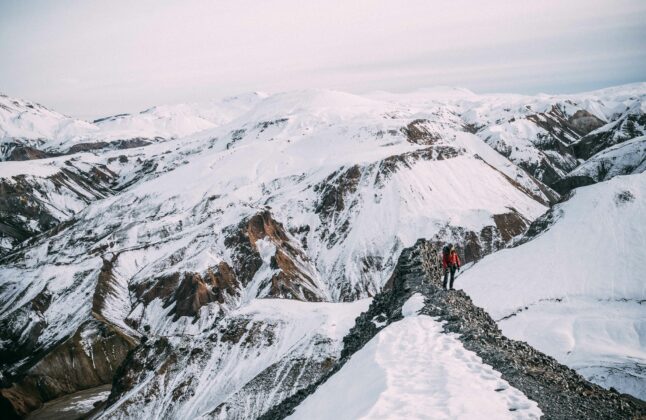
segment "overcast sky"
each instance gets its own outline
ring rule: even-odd
[[[508,0],[467,1],[463,0],[343,0],[335,1],[289,0],[164,1],[156,0],[64,1],[0,0],[0,92],[35,101],[69,115],[86,118],[140,110],[156,104],[199,101],[247,91],[277,91],[305,88],[331,88],[360,93],[373,90],[408,91],[435,85],[463,86],[477,92],[566,93],[646,80],[646,0]]]

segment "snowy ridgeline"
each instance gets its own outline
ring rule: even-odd
[[[417,311],[422,308],[424,297],[419,293],[414,295],[407,301],[402,309],[405,318],[386,327],[350,359],[341,369],[300,404],[290,419],[319,419],[340,420],[389,418],[414,419],[432,418],[437,419],[473,418],[506,419],[538,419],[542,414],[536,402],[530,400],[522,393],[508,384],[492,367],[487,365],[474,353],[465,349],[453,335],[443,333],[441,323],[426,315],[418,315]]]
[[[494,316],[508,335],[531,343],[599,383],[643,396],[644,290],[637,279],[644,279],[644,174],[643,120],[646,83],[569,96],[476,95],[462,90],[431,90],[399,95],[380,93],[362,97],[339,92],[310,91],[244,96],[207,105],[159,107],[137,114],[81,124],[39,106],[2,97],[0,128],[5,142],[28,139],[26,144],[58,154],[81,142],[139,137],[157,140],[144,147],[83,153],[19,162],[0,162],[0,181],[11,199],[0,205],[9,222],[1,237],[0,300],[1,349],[13,357],[2,369],[27,377],[34,372],[25,369],[77,332],[85,322],[94,318],[132,339],[170,337],[168,361],[197,347],[192,337],[202,337],[205,349],[215,326],[262,298],[339,302],[374,296],[386,284],[402,250],[420,238],[456,243],[465,260],[473,263],[492,253],[456,281]],[[175,365],[174,383],[158,390],[160,379],[139,372],[134,376],[147,384],[121,396],[114,410],[146,408],[160,412],[202,414],[214,394],[201,388],[222,369],[221,362],[190,366],[193,386],[183,385],[184,364]],[[445,337],[436,335],[433,320],[417,317],[389,327],[393,336],[429,329],[421,342],[455,350],[444,362],[468,361],[452,379],[473,378],[473,386],[488,390],[498,379]],[[241,409],[260,365],[243,366],[232,349],[229,362],[247,370],[234,389],[216,391],[229,410],[261,412],[274,398]],[[556,206],[542,224],[530,227],[530,233],[550,229],[518,247],[496,252],[518,241],[527,228],[561,197],[545,183],[583,179],[601,184],[576,190],[573,198]],[[536,413],[512,390],[492,398],[491,409],[516,407]],[[170,398],[157,405],[145,402],[153,395],[172,395],[187,395],[176,407]],[[266,346],[248,348],[273,363]],[[285,310],[286,326],[300,319]],[[309,385],[311,378],[293,387]]]
[[[148,109],[136,114],[123,114],[102,118],[89,122],[69,117],[49,109],[39,104],[0,95],[0,153],[2,157],[8,156],[13,146],[22,145],[32,147],[44,152],[59,153],[67,152],[74,146],[80,144],[134,139],[169,140],[216,127],[231,121],[261,100],[266,95],[254,93],[236,97],[225,98],[221,100],[201,103],[159,106]]]

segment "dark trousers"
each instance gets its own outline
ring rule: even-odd
[[[446,290],[448,278],[450,272],[450,287],[452,290],[457,267],[455,266],[451,266],[444,269],[444,279],[443,286]]]

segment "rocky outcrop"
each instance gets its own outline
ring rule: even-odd
[[[612,146],[646,134],[646,113],[641,112],[640,108],[635,110],[630,110],[620,117],[606,128],[592,132],[583,137],[573,145],[573,150],[577,158],[586,160],[590,158],[594,155]]]
[[[410,143],[421,145],[432,145],[441,139],[441,135],[433,130],[430,125],[428,120],[422,119],[417,119],[408,124],[406,127],[402,128],[402,131]]]
[[[355,326],[345,338],[341,358],[327,376],[275,406],[260,418],[267,419],[284,418],[293,413],[294,409],[323,382],[341,368],[349,358],[389,324],[402,318],[401,309],[404,302],[416,292],[425,296],[425,304],[420,313],[444,322],[443,328],[446,333],[456,333],[465,348],[476,353],[483,361],[502,373],[502,378],[537,403],[547,419],[597,418],[606,419],[640,418],[646,414],[646,403],[627,395],[604,389],[587,381],[573,370],[522,342],[511,340],[503,336],[495,321],[481,308],[474,305],[469,297],[462,291],[446,291],[442,288],[438,263],[439,253],[427,241],[419,240],[414,246],[403,251],[396,268],[384,291],[375,297],[368,311],[357,318]]]
[[[195,317],[199,315],[200,308],[212,302],[217,302],[220,304],[224,304],[228,298],[237,296],[240,292],[240,285],[235,274],[225,262],[221,262],[215,269],[210,269],[202,276],[196,273],[185,273],[182,280],[177,287],[173,295],[173,299],[176,303],[171,314],[174,314],[175,320],[182,316],[186,316]]]
[[[526,118],[533,122],[538,126],[542,128],[548,133],[541,145],[545,150],[552,150],[564,152],[567,151],[566,147],[584,135],[604,125],[606,123],[585,110],[578,110],[572,115],[568,117],[558,105],[553,105],[547,112],[530,115]]]
[[[80,391],[111,383],[114,374],[128,352],[138,345],[138,335],[113,322],[114,308],[109,308],[109,301],[117,291],[118,283],[113,272],[113,265],[119,255],[115,254],[109,257],[104,257],[92,299],[92,307],[83,323],[67,337],[56,343],[40,342],[39,338],[48,325],[46,314],[53,300],[62,297],[45,288],[32,299],[2,321],[0,339],[14,344],[2,348],[2,368],[11,367],[2,371],[1,380],[0,399],[14,415],[23,416],[41,407],[43,403]]]
[[[45,178],[21,175],[8,179],[4,178],[0,179],[0,256],[8,252],[22,242],[29,238],[53,228],[74,214],[74,210],[96,200],[109,196],[113,194],[112,186],[116,181],[118,176],[104,165],[93,166],[88,170],[80,170],[71,164],[52,175]],[[67,204],[69,208],[64,207],[61,203]]]
[[[271,271],[258,287],[259,291],[265,291],[261,297],[286,298],[304,301],[321,301],[326,298],[317,278],[316,271],[308,257],[302,250],[299,243],[291,237],[281,223],[275,220],[269,210],[264,210],[225,230],[224,244],[230,252],[231,262],[222,261],[203,272],[178,272],[148,279],[128,287],[138,301],[146,305],[158,298],[164,302],[163,308],[173,307],[170,312],[176,320],[183,316],[198,318],[201,308],[211,303],[218,303],[225,311],[236,307],[244,289],[253,281],[257,272],[264,264],[261,246],[268,246],[272,253],[269,263]],[[130,324],[135,328],[140,327],[135,319],[129,319]]]
[[[568,176],[557,181],[552,184],[552,188],[560,194],[566,194],[576,188],[582,187],[594,184],[596,181],[592,177],[588,176]]]
[[[316,273],[309,258],[300,248],[300,244],[291,238],[282,224],[274,219],[269,210],[265,210],[241,222],[238,227],[225,241],[234,250],[233,257],[233,270],[242,286],[247,286],[263,263],[258,241],[271,245],[275,250],[271,258],[270,265],[275,272],[271,275],[268,296],[301,300],[306,301],[321,301],[325,297],[315,279]]]
[[[0,398],[5,400],[4,405],[11,406],[15,413],[22,416],[42,406],[43,402],[78,391],[110,383],[117,369],[126,356],[129,350],[134,347],[132,340],[99,321],[88,321],[79,328],[74,335],[49,352],[9,387],[0,389]],[[12,378],[4,378],[8,382],[12,382]]]
[[[152,139],[139,137],[135,138],[110,141],[100,141],[77,143],[73,145],[66,150],[42,150],[36,147],[24,144],[19,141],[14,143],[11,142],[3,144],[5,150],[4,155],[4,160],[9,161],[21,161],[41,159],[74,154],[84,152],[92,152],[114,150],[120,150],[147,146],[156,142],[160,142],[166,139],[158,137]]]
[[[130,353],[116,375],[108,404],[98,418],[127,419],[144,415],[167,418],[194,418],[200,416],[231,419],[248,419],[257,418],[272,406],[319,379],[333,367],[339,356],[342,335],[334,332],[338,327],[344,330],[363,304],[354,303],[349,313],[338,312],[335,304],[315,304],[272,299],[255,301],[254,309],[230,313],[212,323],[201,333],[190,336],[168,336],[150,335],[140,346]]]
[[[11,151],[6,155],[6,161],[24,161],[28,160],[43,159],[58,156],[58,154],[43,151],[33,147],[16,144],[10,145],[3,145]]]
[[[568,122],[570,126],[578,132],[583,134],[587,134],[601,127],[606,124],[605,122],[589,112],[585,110],[577,110],[573,115],[568,118]]]

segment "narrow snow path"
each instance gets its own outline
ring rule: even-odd
[[[301,404],[290,419],[329,419],[333,420],[354,419],[501,419],[505,418],[516,419],[538,418],[543,414],[536,404],[501,378],[501,374],[482,362],[476,354],[465,349],[454,335],[443,333],[442,324],[427,316],[422,315],[408,317],[385,328],[349,360],[347,364]]]

